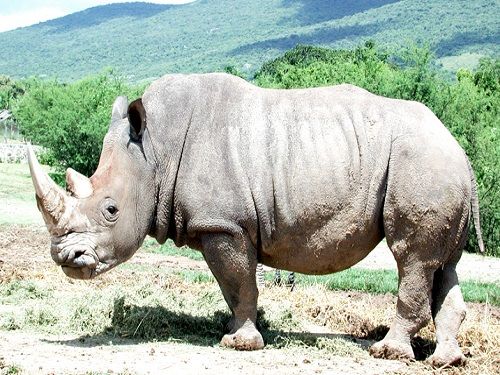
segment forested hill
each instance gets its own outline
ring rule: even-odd
[[[172,72],[214,71],[230,64],[248,76],[260,67],[262,63],[299,44],[311,44],[335,47],[352,47],[370,38],[383,47],[398,48],[414,41],[429,43],[445,68],[452,69],[473,64],[482,56],[498,56],[500,35],[500,2],[496,0],[350,0],[199,0],[193,3],[182,5],[158,5],[140,2],[100,6],[33,26],[0,33],[0,73],[18,78],[34,75],[56,77],[65,80],[77,79],[111,66],[134,82]]]

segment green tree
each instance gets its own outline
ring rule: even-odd
[[[134,89],[127,86],[122,79],[109,72],[68,84],[37,79],[32,79],[26,82],[26,93],[14,105],[13,112],[23,134],[34,143],[38,144],[47,148],[49,152],[49,157],[58,172],[62,173],[67,167],[71,167],[86,175],[91,175],[95,170],[100,156],[103,138],[107,130],[110,120],[112,104],[115,98],[119,95],[128,94],[134,97],[139,95],[138,89]]]

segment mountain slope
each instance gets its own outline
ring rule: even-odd
[[[451,67],[458,64],[474,62],[482,55],[499,55],[500,21],[496,15],[500,14],[500,3],[495,0],[456,1],[434,0],[353,0],[199,0],[193,3],[173,6],[142,3],[127,3],[102,6],[22,29],[0,33],[0,73],[16,77],[43,75],[72,80],[111,66],[134,81],[155,77],[170,72],[218,71],[226,65],[232,65],[249,75],[263,63],[297,44],[313,44],[335,47],[350,47],[368,39],[373,39],[380,45],[395,49],[415,41],[430,43],[444,63]]]

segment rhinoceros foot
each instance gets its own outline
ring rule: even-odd
[[[220,346],[232,348],[238,350],[245,350],[245,351],[262,349],[264,346],[264,342],[261,334],[255,328],[247,327],[243,327],[234,333],[224,335],[221,341]]]
[[[465,365],[466,359],[457,344],[453,344],[448,345],[444,344],[438,345],[433,355],[428,358],[427,361],[431,366],[438,368],[445,366],[460,366]]]
[[[415,358],[413,351],[410,344],[400,342],[396,340],[390,339],[384,339],[370,346],[370,354],[376,358],[380,358],[400,360],[404,359],[411,360]]]

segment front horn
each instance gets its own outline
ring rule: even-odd
[[[73,210],[76,205],[76,199],[68,196],[64,190],[55,183],[41,167],[30,144],[27,145],[28,162],[33,183],[35,188],[38,207],[43,216],[45,222],[50,233],[58,235],[64,233],[66,220],[63,219],[64,214]]]

